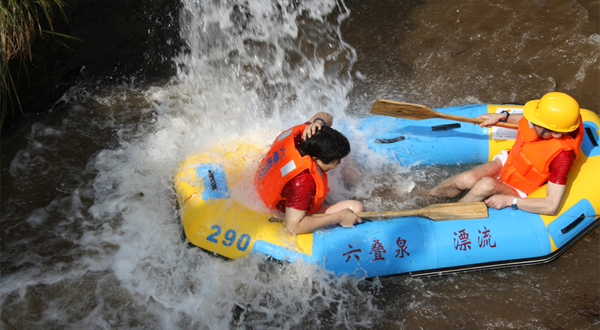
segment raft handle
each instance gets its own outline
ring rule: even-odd
[[[586,218],[585,214],[581,214],[577,219],[567,226],[561,230],[562,234],[565,234],[572,230],[574,228]]]
[[[398,136],[398,137],[390,139],[376,139],[375,142],[377,143],[384,144],[393,143],[405,140],[405,137],[403,136]]]
[[[594,147],[598,147],[598,143],[595,138],[595,134],[594,136],[593,131],[590,127],[586,127],[585,129]]]
[[[458,128],[462,127],[460,123],[454,123],[452,124],[446,124],[442,125],[432,126],[432,131],[446,130],[451,129]]]
[[[213,191],[217,191],[218,189],[215,178],[214,174],[212,170],[208,170],[208,175],[211,185],[211,187]]]

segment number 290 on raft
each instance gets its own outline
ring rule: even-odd
[[[217,244],[221,243],[227,247],[233,245],[237,238],[237,234],[234,230],[230,229],[225,232],[223,236],[224,239],[219,242],[221,238],[220,236],[222,232],[221,226],[217,225],[213,225],[211,228],[214,232],[205,238],[209,241]],[[247,234],[242,234],[237,241],[237,249],[241,251],[245,251],[248,247],[251,240],[250,236]]]

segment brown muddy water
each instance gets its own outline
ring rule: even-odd
[[[256,256],[228,262],[187,246],[181,238],[181,229],[170,186],[174,168],[185,158],[220,141],[241,138],[266,145],[281,130],[307,118],[319,109],[334,113],[336,120],[352,122],[367,115],[373,100],[383,98],[438,107],[471,103],[525,102],[551,91],[563,91],[575,97],[583,108],[600,112],[600,3],[596,1],[489,0],[473,1],[319,1],[308,3],[286,1],[182,1],[178,35],[188,46],[172,59],[178,73],[169,79],[136,85],[134,76],[117,86],[84,79],[69,90],[52,110],[28,116],[2,134],[0,322],[2,329],[482,329],[600,329],[600,232],[595,231],[552,263],[545,265],[417,279],[406,275],[365,280],[332,276],[312,265],[271,263]],[[408,207],[425,202],[405,187],[429,187],[463,167],[405,169],[399,167],[369,174],[367,183],[360,187],[334,186],[333,196],[362,198],[371,208]],[[352,142],[361,137],[355,132],[345,132]],[[141,49],[122,49],[133,54]]]

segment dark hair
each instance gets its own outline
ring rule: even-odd
[[[308,155],[316,158],[327,164],[335,160],[340,160],[348,155],[351,151],[350,144],[346,137],[341,133],[330,127],[324,126],[311,137],[301,141],[297,148],[302,155]]]

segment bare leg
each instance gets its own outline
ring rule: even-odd
[[[494,160],[494,161],[482,164],[469,170],[451,177],[445,180],[437,186],[432,189],[428,192],[429,195],[439,197],[447,197],[451,198],[458,197],[464,190],[471,189],[483,178],[487,177],[494,178],[498,177],[502,168],[502,162],[498,159]]]
[[[507,195],[518,196],[516,191],[499,180],[491,177],[484,177],[476,183],[472,189],[464,196],[458,202],[478,202],[483,201],[489,197],[496,194],[502,194]]]

